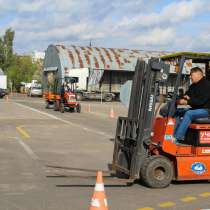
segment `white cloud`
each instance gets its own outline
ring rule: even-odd
[[[155,12],[148,14],[141,14],[131,18],[126,16],[121,20],[117,26],[119,28],[128,27],[126,28],[141,27],[151,27],[155,25],[179,23],[183,21],[189,20],[197,15],[198,15],[205,10],[205,0],[194,0],[190,1],[177,1],[165,6],[158,14],[158,12],[154,13]]]
[[[171,4],[166,6],[162,11],[161,17],[162,21],[167,20],[168,20],[173,23],[173,22],[177,23],[191,18],[201,13],[203,9],[204,11],[205,9],[205,1],[203,0],[193,0],[191,1],[180,1],[179,3],[175,2]]]
[[[55,28],[50,29],[46,31],[47,30],[39,31],[40,32],[32,31],[27,32],[23,31],[18,31],[16,35],[17,35],[17,39],[20,41],[24,41],[29,40],[28,41],[32,40],[41,41],[46,40],[50,39],[49,40],[53,39],[53,40],[57,39],[58,40],[62,40],[69,37],[74,36],[80,36],[86,29],[86,25],[81,23],[82,24],[71,25],[67,27]],[[24,36],[24,40],[23,39]]]
[[[38,0],[37,1],[27,2],[22,2],[18,4],[18,12],[32,12],[39,11],[42,7],[46,5],[44,1]]]
[[[34,12],[38,11],[44,7],[45,6],[47,6],[47,1],[37,0],[24,0],[20,1],[16,0],[11,0],[3,1],[5,0],[0,0],[0,7],[1,13],[4,13],[9,11],[16,12]]]
[[[131,47],[145,49],[156,49],[163,48],[167,50],[176,49],[203,49],[201,45],[209,40],[208,30],[201,30],[201,23],[202,19],[196,19],[210,11],[210,2],[206,0],[171,0],[171,2],[160,7],[159,4],[163,2],[159,0],[152,0],[148,1],[144,0],[113,0],[107,4],[107,0],[82,0],[78,1],[74,0],[24,0],[20,1],[16,0],[8,0],[6,1],[0,0],[0,14],[4,14],[0,33],[7,28],[11,27],[16,31],[15,42],[15,49],[19,51],[26,51],[33,48],[45,47],[49,44],[56,43],[85,43],[91,39],[95,43],[99,44],[100,46],[107,45],[111,47],[123,47],[127,48]],[[192,21],[195,26],[196,30],[193,30]]]
[[[142,35],[138,35],[133,41],[136,45],[143,46],[152,46],[156,47],[157,46],[164,47],[170,44],[173,44],[173,42],[176,36],[176,32],[174,28],[160,28],[158,27],[141,34]]]

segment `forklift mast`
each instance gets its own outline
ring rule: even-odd
[[[128,115],[128,117],[119,117],[118,120],[116,132],[115,143],[113,158],[113,169],[116,171],[120,171],[129,176],[130,180],[134,180],[139,178],[141,166],[148,152],[148,146],[151,142],[152,131],[156,100],[159,93],[159,87],[161,83],[167,82],[170,66],[157,58],[152,58],[147,62],[140,60],[137,61],[132,87]]]

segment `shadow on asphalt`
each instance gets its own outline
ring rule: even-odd
[[[95,186],[95,184],[67,184],[63,185],[56,185],[56,187],[72,187],[87,188],[94,188]],[[128,186],[124,184],[125,185],[121,184],[104,184],[104,187],[107,188],[127,188]]]
[[[80,187],[85,188],[94,188],[95,184],[89,185],[80,185],[82,184],[78,185],[74,184],[72,185],[56,185],[56,187],[77,187],[82,188]],[[104,185],[105,188],[118,188],[127,187],[129,186],[123,185]]]
[[[174,181],[173,180],[172,185],[178,185],[176,186],[181,185],[189,185],[194,184],[192,185],[203,184],[210,184],[210,180],[191,180],[189,181]]]
[[[73,171],[85,172],[96,173],[100,170],[96,169],[94,169],[80,168],[65,166],[49,165],[48,164],[44,166],[46,166],[46,167],[54,169],[61,169]],[[109,175],[111,172],[112,171],[108,171],[102,170],[103,174],[107,174]],[[103,175],[105,176],[107,175]]]
[[[52,175],[47,175],[46,178],[54,179],[55,178],[65,178],[74,179],[74,181],[78,181],[76,180],[79,179],[95,181],[96,177],[97,169],[90,169],[80,168],[52,165],[46,165],[46,167],[57,170],[55,171],[51,171]],[[116,188],[126,187],[131,186],[130,183],[127,182],[127,179],[123,179],[117,178],[115,174],[111,173],[114,171],[103,171],[103,178],[105,182],[109,182],[106,184],[105,183],[105,187]],[[67,185],[56,185],[56,187],[94,187],[94,184],[69,184]],[[108,166],[110,165],[109,163]]]

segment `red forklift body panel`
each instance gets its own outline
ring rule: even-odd
[[[202,129],[206,130],[210,130],[210,124],[193,124],[195,123],[192,124],[189,126],[190,128],[202,130]]]
[[[209,155],[210,157],[210,147],[198,147],[196,150],[196,155],[199,156],[208,156]]]
[[[61,96],[60,95],[56,95],[56,100],[61,100]]]
[[[190,138],[187,144],[183,144],[175,143],[173,136],[175,125],[175,119],[171,118],[156,118],[154,124],[154,128],[153,130],[154,134],[152,138],[152,142],[161,146],[162,146],[161,150],[165,153],[172,155],[176,158],[177,171],[176,180],[203,180],[210,179],[210,124],[191,124],[189,128],[192,135],[188,137]]]
[[[153,131],[152,142],[157,144],[161,144],[162,145],[164,138],[165,132],[167,121],[167,119],[165,118],[159,117],[155,119],[153,127]]]
[[[194,155],[196,156],[186,157],[187,156],[182,157],[178,157],[176,158],[177,162],[177,180],[206,180],[210,179],[210,156],[199,156],[201,157]]]
[[[176,156],[191,156],[195,154],[195,148],[193,146],[189,145],[185,145],[179,144],[181,145],[177,145],[176,150]]]
[[[66,100],[66,105],[67,105],[71,108],[75,107],[77,105],[76,96],[74,93],[70,92],[65,92],[65,95],[64,96]]]
[[[162,146],[162,150],[167,153],[172,155],[176,155],[177,153],[177,145],[172,141],[174,140],[173,136],[175,125],[175,119],[174,119],[170,117],[168,118],[156,118],[155,122],[154,123],[153,132],[154,134],[152,138],[152,142],[161,146]]]

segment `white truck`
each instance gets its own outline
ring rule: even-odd
[[[0,70],[0,98],[3,98],[6,94],[7,96],[7,77],[2,70],[1,68]]]

